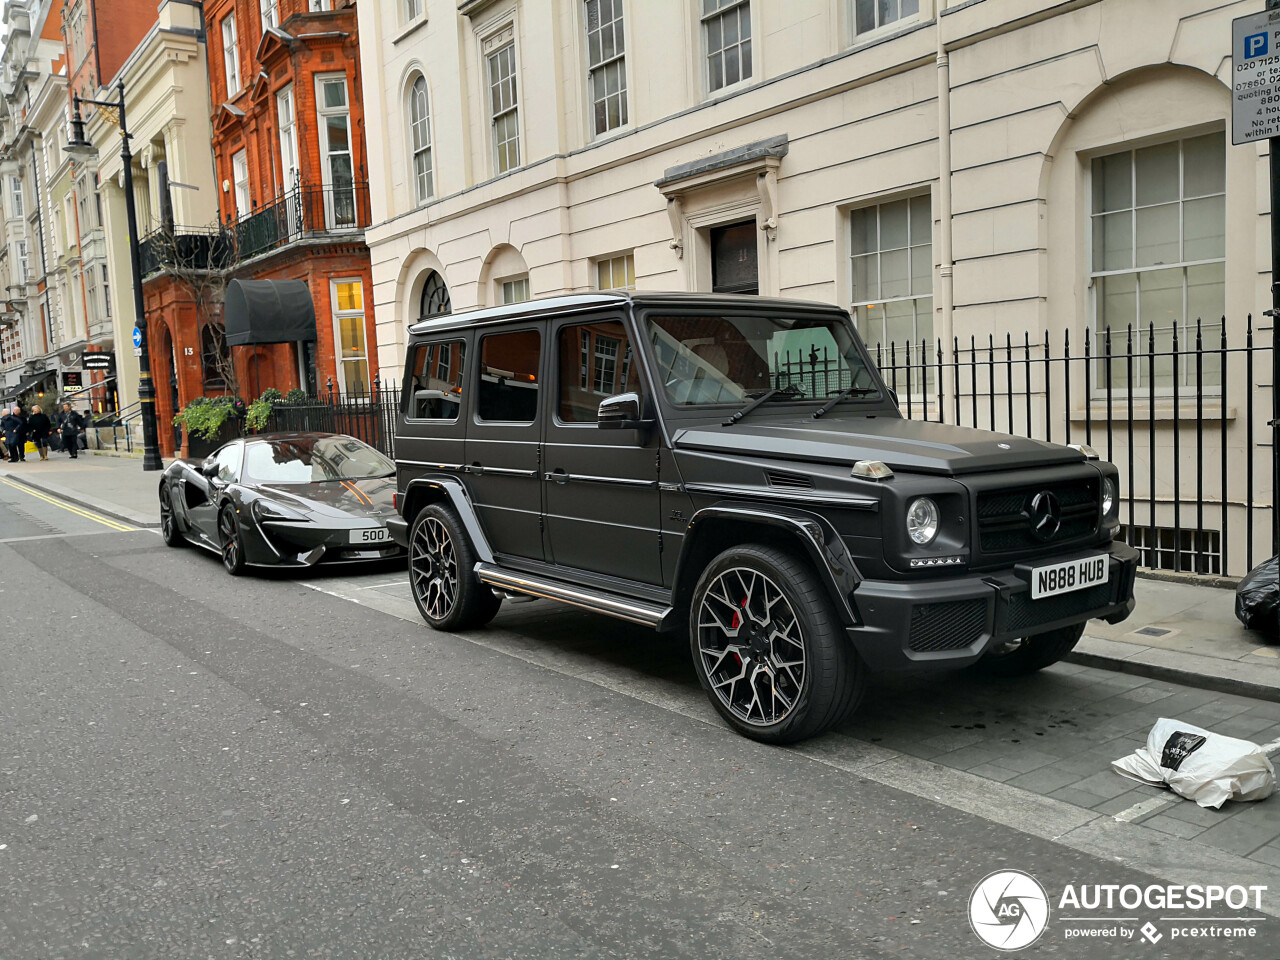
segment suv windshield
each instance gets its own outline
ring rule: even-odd
[[[682,405],[741,404],[770,390],[779,390],[778,400],[825,400],[851,388],[870,388],[866,399],[879,398],[878,383],[856,346],[850,325],[835,318],[794,317],[755,315],[729,316],[649,316],[648,327],[659,378],[671,403]]]
[[[248,482],[268,484],[302,484],[327,481],[359,480],[394,475],[395,465],[375,449],[349,436],[316,437],[307,437],[251,442],[246,447],[243,472]]]

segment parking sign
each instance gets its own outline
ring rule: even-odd
[[[1232,39],[1232,144],[1243,144],[1280,135],[1280,10],[1269,10],[1233,20]]]

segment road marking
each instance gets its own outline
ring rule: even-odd
[[[74,537],[97,536],[116,531],[112,530],[96,530],[79,533],[58,533],[20,537],[0,538],[0,544],[7,544],[54,539],[66,539]]]
[[[136,532],[138,528],[118,522],[91,511],[70,505],[23,484],[12,481],[0,476],[0,482],[12,488],[72,513],[101,524],[119,532]]]

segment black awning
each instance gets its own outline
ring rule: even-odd
[[[0,394],[0,402],[10,402],[30,390],[34,386],[51,377],[56,377],[58,370],[46,370],[23,379],[14,387]]]
[[[316,321],[313,301],[307,284],[298,280],[272,280],[250,281],[236,279],[229,283],[225,299],[225,323],[226,343],[231,346],[316,340]]]

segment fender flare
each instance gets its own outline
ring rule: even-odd
[[[405,487],[404,498],[406,504],[411,500],[416,492],[430,492],[429,503],[446,500],[458,515],[470,539],[478,561],[486,563],[494,563],[494,555],[466,489],[458,478],[447,474],[418,476]]]
[[[830,522],[819,514],[796,508],[725,501],[697,510],[688,524],[681,555],[677,563],[675,582],[679,586],[688,575],[694,583],[701,571],[686,571],[686,562],[697,541],[699,528],[705,529],[709,520],[725,520],[741,523],[763,524],[778,529],[795,538],[804,549],[836,606],[836,611],[845,626],[855,626],[860,623],[850,595],[863,579],[860,574],[847,547]]]

